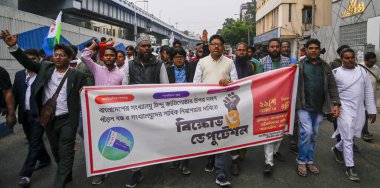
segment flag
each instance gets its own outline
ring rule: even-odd
[[[42,47],[46,55],[49,56],[53,55],[53,48],[55,44],[59,44],[60,40],[61,30],[61,22],[62,12],[61,10],[56,20],[54,21],[49,30],[43,41]]]
[[[129,143],[130,145],[130,141],[125,137],[119,133],[112,130],[111,131],[110,136],[108,141],[107,142],[106,146],[115,148],[126,152],[130,152],[130,149],[128,145]]]
[[[172,31],[171,33],[169,43],[169,47],[173,47],[173,43],[175,39],[174,37],[174,33]]]

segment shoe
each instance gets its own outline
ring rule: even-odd
[[[331,150],[333,152],[336,162],[340,164],[344,164],[343,155],[341,151],[339,151],[336,147],[332,147]]]
[[[205,171],[208,172],[213,172],[214,170],[214,161],[210,160],[208,160],[208,162],[205,168]]]
[[[216,184],[220,185],[221,186],[226,186],[231,185],[231,184],[224,175],[222,175],[216,178]]]
[[[175,161],[171,162],[172,163],[168,166],[172,169],[176,169],[179,168],[180,164],[180,161]]]
[[[92,186],[93,185],[97,185],[101,184],[104,180],[106,177],[107,179],[108,174],[103,174],[105,175],[98,175],[93,177],[91,181]]]
[[[21,177],[20,181],[18,183],[19,186],[25,187],[29,187],[30,183],[31,183],[31,179],[28,177]]]
[[[272,174],[273,168],[270,164],[265,164],[264,169],[264,174],[268,175]]]
[[[231,170],[231,174],[235,176],[238,176],[239,174],[239,168],[238,159],[234,159],[236,160],[232,160]]]
[[[49,162],[43,162],[45,163],[38,162],[40,163],[36,164],[35,169],[35,171],[39,170],[48,166],[51,165],[51,160],[47,161]]]
[[[348,167],[346,171],[346,174],[351,181],[359,182],[360,180],[360,179],[354,167]]]
[[[363,134],[362,137],[363,140],[367,142],[371,142],[373,139],[373,135],[371,134]]]
[[[141,172],[142,171],[136,171],[138,172],[134,172],[131,178],[127,184],[124,186],[131,188],[135,187],[136,185],[142,181],[144,177],[143,176]]]
[[[356,153],[360,152],[359,151],[359,149],[357,145],[353,144],[353,151]]]
[[[180,169],[182,170],[182,174],[185,175],[190,175],[191,173],[191,171],[189,167],[185,166],[184,166]]]
[[[273,155],[274,159],[275,159],[281,162],[285,162],[285,160],[279,152],[277,152]]]

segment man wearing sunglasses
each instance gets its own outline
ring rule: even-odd
[[[42,107],[53,96],[61,82],[63,80],[63,86],[58,94],[54,118],[49,125],[45,128],[52,152],[58,167],[56,173],[55,179],[52,187],[57,188],[63,188],[67,182],[72,181],[72,170],[74,159],[74,148],[77,129],[79,124],[80,105],[80,90],[86,83],[83,74],[73,69],[69,68],[70,61],[73,54],[71,48],[63,44],[56,44],[54,47],[53,62],[49,62],[45,61],[41,63],[37,63],[30,59],[25,54],[17,45],[18,40],[17,35],[12,35],[6,30],[2,30],[1,33],[4,41],[8,47],[11,55],[15,57],[17,61],[27,69],[32,71],[37,74],[31,89],[31,98],[34,102],[30,104],[31,106],[31,113],[34,119],[40,116]],[[63,79],[67,74],[67,80]]]

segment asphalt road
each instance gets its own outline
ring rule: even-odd
[[[281,146],[280,151],[286,160],[286,162],[281,162],[275,161],[275,169],[273,174],[269,177],[263,176],[264,157],[263,146],[248,148],[247,158],[241,162],[241,172],[239,176],[231,176],[229,170],[230,161],[227,162],[228,165],[227,174],[231,181],[233,187],[279,187],[283,188],[290,187],[319,187],[345,187],[343,188],[351,187],[380,188],[380,123],[377,123],[370,127],[370,132],[374,134],[374,140],[371,144],[358,139],[356,142],[359,147],[359,153],[355,153],[356,168],[361,178],[361,183],[356,183],[348,180],[345,174],[345,167],[336,163],[330,150],[334,143],[334,140],[330,138],[333,130],[330,122],[324,121],[320,128],[316,149],[315,160],[321,171],[320,175],[310,175],[307,177],[301,177],[297,175],[295,161],[296,155],[289,150],[289,138],[285,137]],[[165,164],[147,167],[142,170],[145,178],[143,182],[137,187],[146,188],[161,187],[165,188],[174,187],[182,188],[205,187],[219,187],[215,182],[215,174],[203,171],[206,163],[206,157],[201,158],[192,159],[191,164],[192,174],[189,176],[183,176],[180,171],[171,169]],[[18,187],[17,183],[19,179],[18,174],[21,168],[27,153],[27,142],[23,133],[19,125],[16,126],[15,133],[0,140],[0,188],[9,188]],[[66,185],[69,188],[78,188],[97,187],[101,188],[110,187],[125,187],[126,180],[131,176],[131,171],[123,171],[110,174],[104,183],[96,186],[92,186],[89,179],[86,178],[84,157],[83,142],[78,135],[77,141],[78,143],[78,149],[75,156],[75,161],[73,169],[73,181]],[[55,163],[50,166],[35,172],[33,175],[31,188],[40,188],[51,187],[56,168]],[[49,148],[46,137],[45,136],[45,142]]]

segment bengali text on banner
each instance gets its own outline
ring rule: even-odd
[[[280,140],[284,134],[292,134],[294,117],[298,77],[298,68],[288,67],[249,77],[238,81],[226,87],[222,87],[214,84],[182,84],[138,85],[103,87],[86,87],[82,90],[81,99],[84,133],[87,174],[91,176],[184,159],[192,158],[260,145]]]

